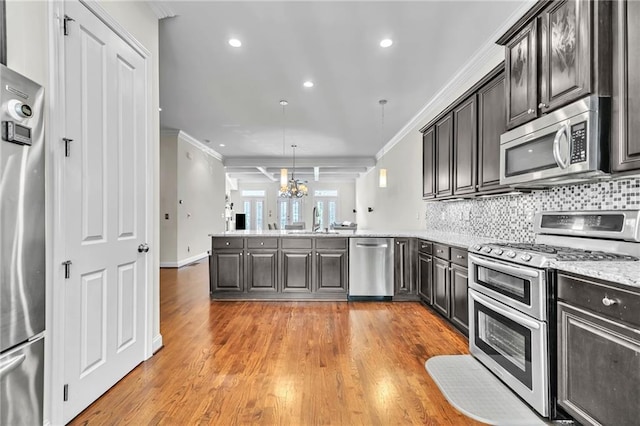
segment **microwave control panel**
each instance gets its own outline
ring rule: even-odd
[[[581,122],[572,126],[571,127],[571,149],[570,164],[574,164],[583,162],[587,160],[587,122]]]

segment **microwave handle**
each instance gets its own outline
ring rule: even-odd
[[[567,142],[569,139],[569,126],[565,123],[560,127],[556,133],[553,144],[553,155],[556,162],[559,167],[565,170],[569,164],[565,159],[561,158],[560,151],[560,141],[564,132]]]

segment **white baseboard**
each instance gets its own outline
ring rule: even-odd
[[[152,345],[152,353],[154,354],[160,349],[163,347],[163,341],[162,336],[163,335],[159,334],[153,338]]]
[[[204,252],[185,259],[183,259],[177,262],[160,262],[160,268],[179,268],[184,266],[195,262],[208,257],[208,252]]]

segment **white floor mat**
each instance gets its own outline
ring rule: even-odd
[[[478,361],[470,355],[446,355],[431,358],[425,362],[425,368],[436,383],[447,400],[457,409],[464,414],[476,420],[493,425],[543,425],[547,424],[528,406],[524,403],[505,385]]]

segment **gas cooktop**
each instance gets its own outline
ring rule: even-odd
[[[525,263],[543,267],[550,261],[554,260],[561,261],[635,261],[639,260],[637,257],[629,255],[602,251],[586,250],[577,248],[531,243],[490,243],[482,245],[476,245],[471,248],[471,251],[507,260],[519,263]]]

